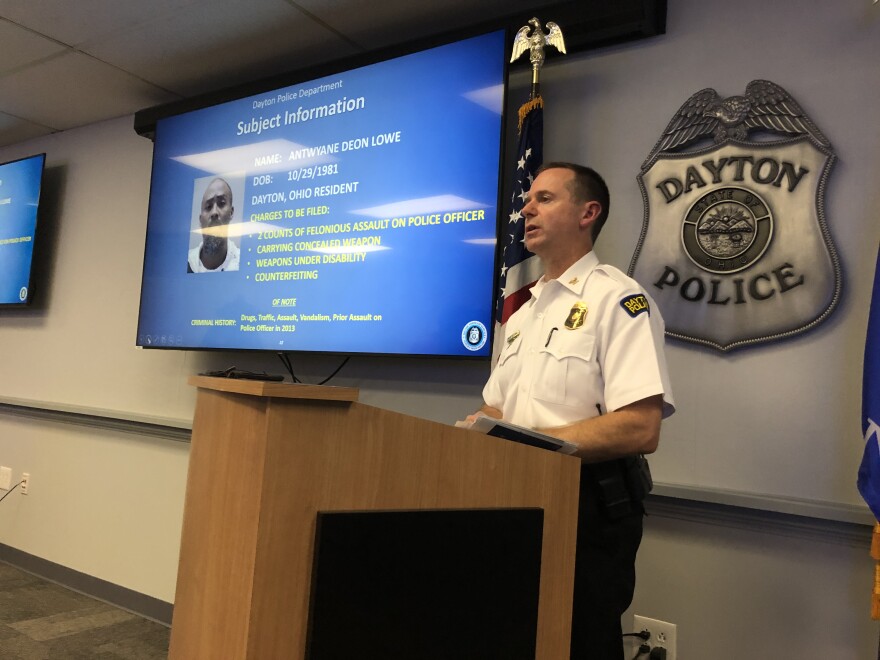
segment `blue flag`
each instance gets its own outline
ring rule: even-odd
[[[876,518],[880,521],[880,253],[878,253],[869,318],[864,359],[862,415],[862,423],[865,440],[865,446],[862,462],[858,472],[858,489]]]

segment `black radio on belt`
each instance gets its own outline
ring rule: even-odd
[[[641,503],[654,486],[647,460],[641,455],[619,459],[586,465],[587,471],[595,483],[598,497],[606,515],[613,520],[642,510]]]

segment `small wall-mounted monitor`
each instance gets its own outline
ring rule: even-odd
[[[6,306],[27,305],[31,300],[31,288],[41,187],[46,154],[39,154],[0,165],[0,305]]]
[[[145,347],[187,349],[249,349],[324,353],[488,357],[490,353],[506,75],[505,31],[497,31],[388,59],[157,121],[137,345]]]

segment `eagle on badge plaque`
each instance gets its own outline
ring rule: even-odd
[[[818,325],[831,314],[841,295],[841,268],[824,215],[824,197],[830,172],[836,157],[828,140],[784,88],[763,79],[747,84],[745,95],[723,98],[712,88],[694,93],[677,111],[645,161],[638,178],[646,208],[642,230],[628,273],[645,287],[663,311],[669,336],[726,351],[796,335]]]

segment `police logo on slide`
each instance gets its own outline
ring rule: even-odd
[[[487,331],[484,325],[478,321],[472,321],[464,326],[461,337],[464,346],[471,351],[478,351],[485,345],[488,337]]]
[[[20,291],[19,292],[19,299],[24,302],[27,298],[27,294],[28,292],[27,287],[21,287]]]

